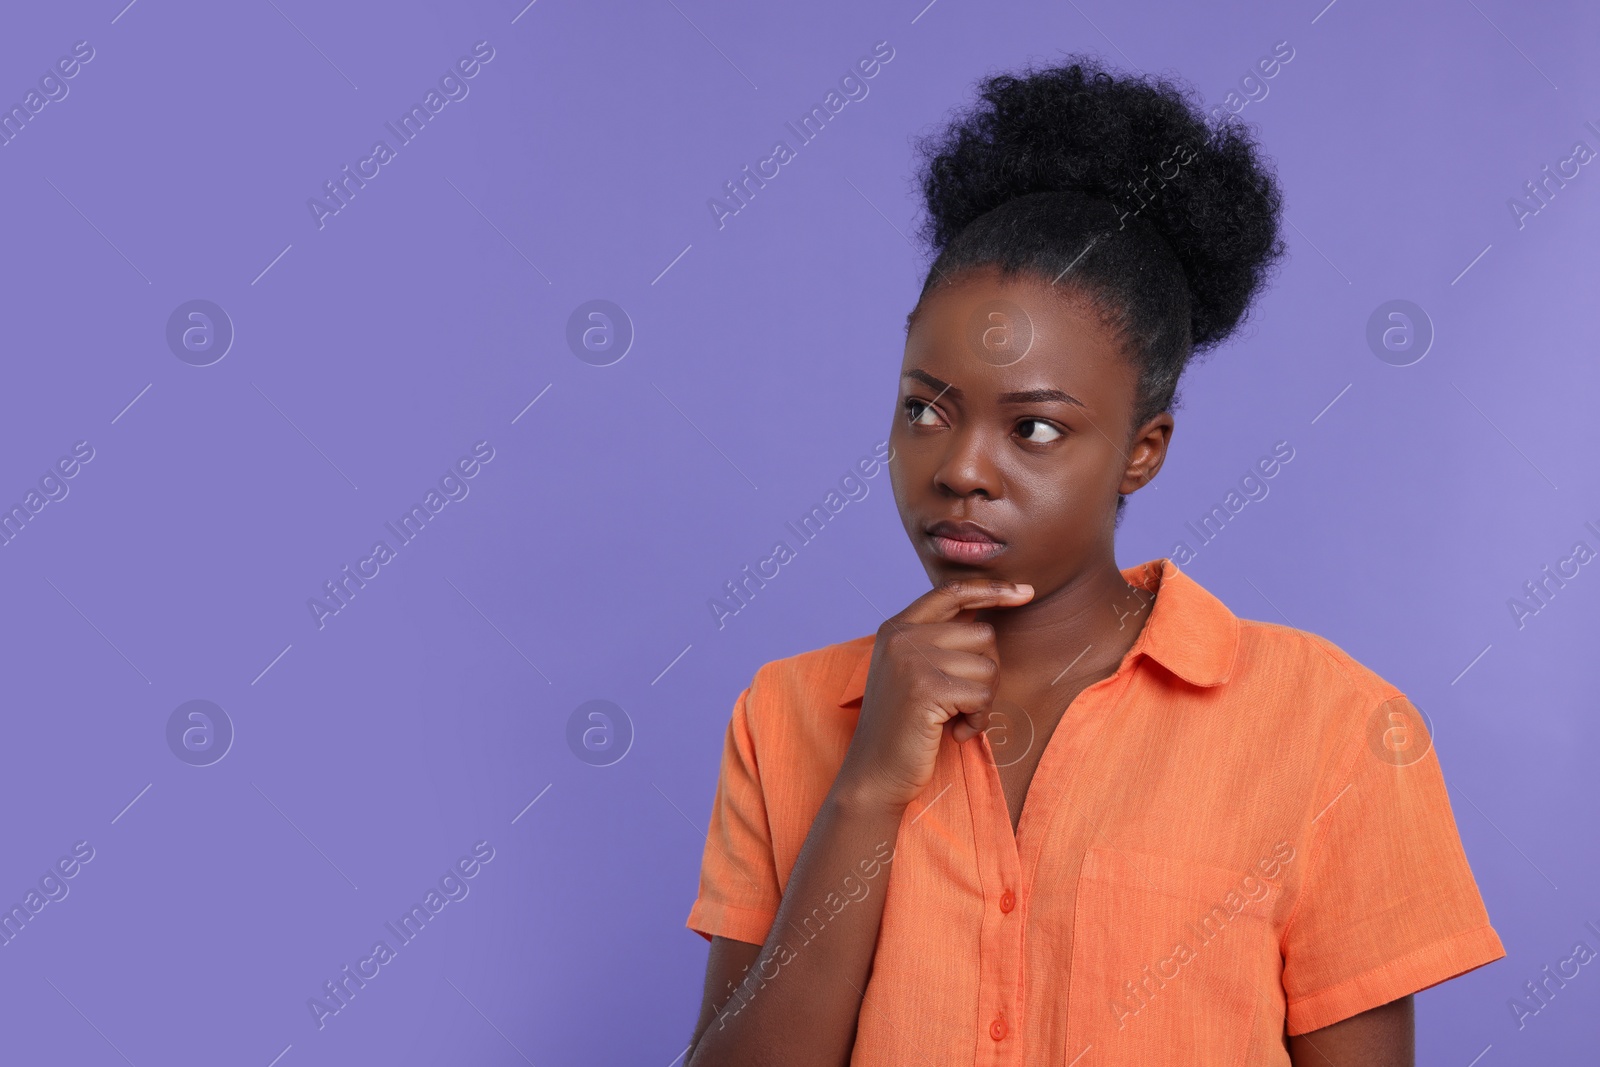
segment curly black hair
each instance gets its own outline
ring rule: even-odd
[[[1278,233],[1283,194],[1245,123],[1227,114],[1210,122],[1191,90],[1163,77],[1115,75],[1091,55],[1069,54],[1065,63],[987,77],[979,83],[980,101],[934,134],[915,139],[921,162],[917,179],[928,214],[917,234],[934,256],[917,303],[967,270],[997,267],[1003,276],[1027,271],[1058,283],[1089,303],[1121,337],[1138,371],[1133,427],[1176,406],[1178,380],[1194,355],[1217,346],[1233,333],[1287,248]],[[1118,495],[1118,519],[1126,498]]]

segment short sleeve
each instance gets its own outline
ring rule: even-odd
[[[721,936],[759,945],[764,943],[781,900],[765,802],[759,775],[748,707],[757,687],[754,682],[738,696],[725,735],[720,768],[702,862],[698,892],[685,925],[708,939]]]
[[[1503,957],[1506,952],[1492,927],[1460,841],[1439,760],[1423,717],[1407,697],[1398,694],[1378,705],[1358,726],[1362,736],[1352,739],[1340,774],[1325,791],[1324,809],[1313,817],[1305,835],[1311,843],[1303,886],[1285,931],[1283,977],[1289,1035],[1312,1031],[1426,988]]]

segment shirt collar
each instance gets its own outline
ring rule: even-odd
[[[1127,582],[1157,595],[1154,605],[1133,649],[1156,661],[1176,676],[1196,686],[1209,687],[1226,682],[1231,675],[1239,643],[1240,621],[1225,604],[1181,570],[1170,558],[1162,557],[1120,571]],[[841,707],[860,701],[864,695],[873,644],[868,642],[837,703]]]

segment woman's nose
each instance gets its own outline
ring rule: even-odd
[[[977,492],[992,498],[998,494],[998,478],[992,454],[994,443],[980,427],[969,426],[953,432],[948,438],[949,448],[935,474],[935,482],[941,489],[954,495],[964,497]]]

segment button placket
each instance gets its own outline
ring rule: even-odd
[[[1021,1014],[1021,972],[1023,952],[1023,928],[1015,911],[1016,895],[1012,887],[1019,884],[1021,864],[998,771],[987,758],[984,734],[960,746],[975,841],[982,893],[977,1012],[976,1024],[990,1039],[978,1062],[989,1066],[1013,1062],[1019,1051],[1013,1030]]]
[[[1140,634],[1114,673],[1085,687],[1069,704],[1046,744],[1030,786],[1016,830],[1002,837],[1012,847],[1001,850],[1013,863],[1001,885],[1029,891],[1047,841],[1055,848],[1065,847],[1058,833],[1052,829],[1063,807],[1077,808],[1068,798],[1085,784],[1072,768],[1083,766],[1112,714],[1124,699],[1137,674],[1136,665],[1144,647],[1148,631]],[[1025,950],[1023,940],[1025,910],[1014,914],[1017,890],[1005,888],[996,903],[1013,936],[1014,960],[1009,962],[1014,990],[1009,1008],[997,1008],[995,1019],[990,1024],[991,1048],[1006,1060],[1022,1051],[1019,1039],[1006,1054],[1000,1053],[1002,1038],[993,1038],[996,1027],[1007,1034],[1022,1016],[1029,993],[1028,977],[1022,973]],[[997,768],[989,771],[1004,830],[1011,830]],[[1011,908],[1004,906],[1009,895]]]

